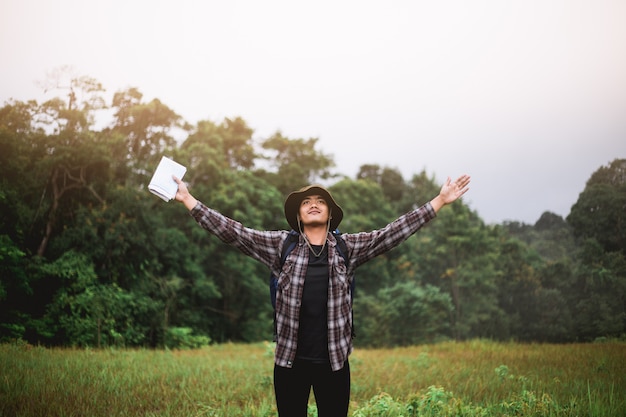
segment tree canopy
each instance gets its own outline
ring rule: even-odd
[[[281,209],[285,194],[310,182],[326,182],[346,213],[341,231],[354,232],[379,228],[437,195],[439,184],[424,171],[406,180],[396,168],[364,163],[354,179],[337,172],[333,156],[318,148],[318,138],[289,138],[278,132],[266,138],[255,138],[253,129],[239,116],[218,122],[203,120],[192,126],[157,98],[146,103],[137,87],[114,93],[111,103],[105,104],[102,86],[90,77],[72,78],[60,95],[43,103],[9,101],[0,110],[0,340],[19,339],[46,345],[192,347],[212,342],[268,340],[273,330],[265,267],[218,241],[196,225],[180,205],[162,203],[145,188],[161,155],[171,156],[188,167],[187,180],[197,198],[228,216],[256,229],[288,228]],[[437,219],[406,242],[358,269],[355,302],[356,344],[364,346],[396,346],[450,339],[488,338],[506,340],[566,342],[624,335],[626,322],[626,159],[617,159],[593,173],[566,219],[546,211],[534,225],[511,223],[489,226],[461,201],[443,209]],[[94,122],[105,108],[113,119],[103,128],[96,128]]]

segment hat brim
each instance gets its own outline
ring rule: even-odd
[[[340,206],[336,203],[329,191],[319,185],[311,185],[289,194],[285,202],[284,209],[286,220],[293,230],[300,231],[298,223],[298,215],[301,203],[306,196],[313,195],[320,195],[325,199],[331,211],[330,230],[334,230],[337,229],[343,217],[343,211]]]

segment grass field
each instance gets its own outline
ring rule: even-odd
[[[562,345],[498,343],[483,340],[458,343],[451,342],[405,348],[372,350],[356,349],[351,358],[352,386],[350,417],[438,416],[626,416],[626,342]],[[272,344],[223,344],[196,350],[169,351],[155,350],[121,350],[49,349],[17,343],[0,345],[0,417],[85,416],[275,416],[272,380]],[[310,416],[316,415],[312,405]]]

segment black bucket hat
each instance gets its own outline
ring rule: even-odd
[[[299,209],[302,201],[305,197],[312,195],[320,195],[325,199],[331,211],[330,230],[335,230],[339,225],[343,217],[343,211],[340,206],[336,203],[328,190],[320,185],[309,185],[289,194],[284,205],[284,210],[287,221],[293,230],[299,231],[298,218]]]

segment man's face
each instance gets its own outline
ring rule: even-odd
[[[305,197],[300,204],[299,215],[302,224],[306,226],[311,226],[326,225],[329,219],[329,208],[325,199],[319,195],[311,195]]]

